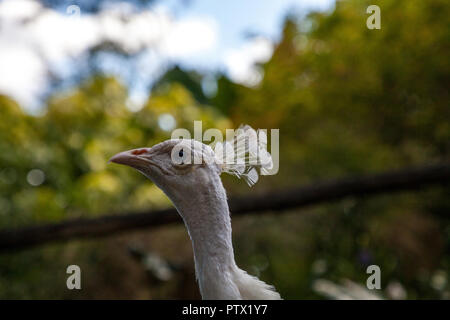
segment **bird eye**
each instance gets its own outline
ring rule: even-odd
[[[182,148],[179,152],[179,154],[178,154],[181,159],[184,155],[183,149]]]

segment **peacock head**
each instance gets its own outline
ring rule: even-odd
[[[142,148],[125,151],[115,155],[109,160],[112,162],[129,166],[139,171],[152,181],[160,188],[164,191],[169,194],[181,192],[200,184],[205,185],[210,181],[213,176],[219,176],[221,172],[221,166],[216,162],[214,151],[207,145],[195,140],[189,139],[171,139],[160,143],[150,148]]]
[[[212,181],[217,181],[217,177],[223,172],[229,173],[245,180],[250,186],[258,181],[258,169],[260,174],[266,174],[272,166],[272,159],[266,148],[267,144],[267,137],[258,140],[256,131],[249,126],[245,126],[237,132],[232,142],[217,142],[213,150],[210,146],[191,139],[169,139],[150,148],[142,148],[125,151],[117,154],[110,159],[111,162],[130,166],[141,172],[169,195],[179,194],[199,185],[207,185]]]

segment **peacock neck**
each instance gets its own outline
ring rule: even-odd
[[[210,183],[198,187],[188,191],[190,201],[186,201],[186,193],[184,193],[182,198],[172,197],[173,201],[184,221],[190,237],[192,241],[197,279],[198,279],[201,293],[204,299],[238,299],[240,295],[238,290],[234,285],[230,285],[232,274],[237,267],[234,259],[234,255],[232,243],[232,233],[229,209],[224,188],[219,177],[211,177]]]

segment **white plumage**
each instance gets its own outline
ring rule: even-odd
[[[256,169],[260,170],[260,174],[267,174],[268,170],[272,169],[273,164],[271,156],[267,151],[267,136],[265,131],[260,130],[256,131],[246,124],[237,129],[232,142],[217,143],[214,149],[215,157],[217,161],[221,166],[222,171],[234,175],[239,178],[243,178],[251,187],[258,181],[259,175]]]
[[[196,274],[201,294],[203,299],[281,299],[279,294],[269,285],[241,270],[235,263],[232,243],[230,214],[225,191],[220,178],[223,171],[245,179],[250,186],[258,181],[258,171],[262,174],[272,166],[271,156],[267,151],[267,138],[263,131],[257,132],[247,125],[238,130],[233,142],[216,143],[215,149],[195,140],[168,140],[149,148],[136,149],[120,153],[111,158],[112,162],[128,165],[140,171],[162,189],[175,205],[187,228],[193,247]]]

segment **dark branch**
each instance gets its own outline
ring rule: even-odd
[[[234,198],[230,200],[230,210],[234,216],[251,213],[267,211],[281,212],[285,210],[339,199],[350,196],[358,196],[418,189],[428,185],[442,185],[450,183],[450,163],[446,162],[441,164],[407,169],[366,176],[349,178],[317,183],[306,186],[240,198]],[[10,251],[43,244],[50,242],[80,238],[99,237],[135,229],[151,228],[181,222],[174,208],[156,211],[133,212],[117,215],[109,215],[98,218],[70,220],[55,224],[27,227],[19,229],[0,231],[0,251]]]

